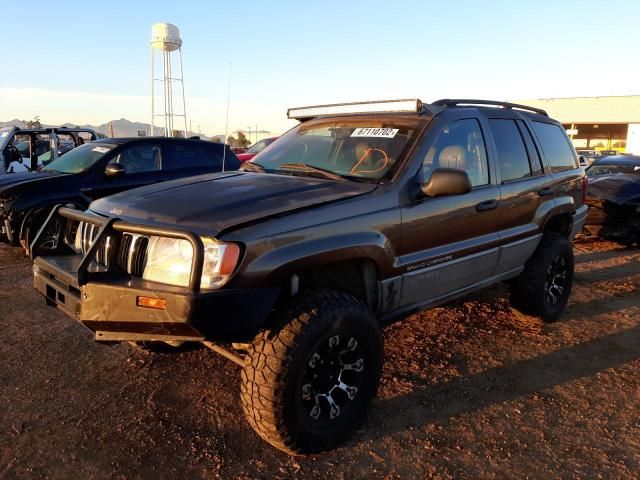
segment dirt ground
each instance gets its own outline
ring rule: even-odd
[[[499,286],[448,306],[415,315],[386,329],[383,383],[366,425],[345,445],[327,454],[291,458],[260,441],[244,420],[239,401],[239,368],[208,350],[198,349],[172,354],[150,354],[125,344],[110,346],[98,345],[82,327],[45,304],[31,286],[31,263],[15,249],[0,245],[0,479],[100,479],[249,478],[432,478],[481,479],[504,478],[640,478],[640,250],[626,250],[612,243],[594,242],[576,245],[577,272],[569,307],[559,322],[547,325],[510,309],[505,287]]]

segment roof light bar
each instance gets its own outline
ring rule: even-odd
[[[400,100],[371,101],[322,105],[293,108],[288,109],[287,116],[290,119],[306,119],[318,116],[369,113],[400,113],[405,112],[412,113],[419,112],[422,108],[422,102],[418,99],[403,99]]]

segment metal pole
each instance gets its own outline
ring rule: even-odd
[[[208,348],[223,356],[228,359],[242,367],[244,367],[244,360],[240,357],[224,349],[209,341],[203,341],[202,344]]]
[[[172,61],[171,52],[169,51],[167,52],[168,66],[168,78],[169,100],[169,112],[170,132],[171,132],[170,136],[173,137],[174,132],[173,117],[174,113],[173,106],[173,88],[172,65]]]
[[[226,114],[225,131],[225,135],[223,145],[223,152],[222,171],[225,171],[226,152],[227,148],[228,128],[229,111],[230,105],[230,97],[232,66],[232,62],[230,62],[229,79],[228,90],[227,107]]]
[[[183,60],[181,48],[179,49],[180,55],[180,74],[182,91],[183,103],[183,110],[185,129],[185,137],[187,137],[186,127],[187,125],[186,102],[185,99],[184,78],[183,69]]]
[[[154,109],[155,97],[154,91],[155,83],[154,74],[155,76],[154,69],[154,48],[155,47],[151,46],[151,117],[150,132],[150,136],[154,136],[155,131],[154,127],[155,119],[155,113]]]
[[[168,95],[167,68],[167,57],[166,52],[167,51],[163,50],[163,76],[164,98],[164,110],[165,136],[169,136],[168,131],[168,123],[167,112],[168,108],[167,103]]]

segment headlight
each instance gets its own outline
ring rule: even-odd
[[[190,242],[185,240],[162,237],[150,237],[147,253],[147,260],[142,279],[161,283],[185,287],[189,286],[189,280],[193,259],[193,249]],[[202,240],[204,244],[204,261],[200,287],[204,289],[213,289],[221,287],[230,277],[237,263],[240,251],[238,245],[231,243],[224,243],[204,236]]]

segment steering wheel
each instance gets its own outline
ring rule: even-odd
[[[349,173],[356,175],[366,174],[375,174],[385,169],[389,165],[390,161],[388,155],[384,150],[376,148],[367,148],[361,157],[351,169]],[[374,152],[378,152],[382,154],[382,157],[376,160],[371,154]],[[367,161],[365,165],[365,160]]]

